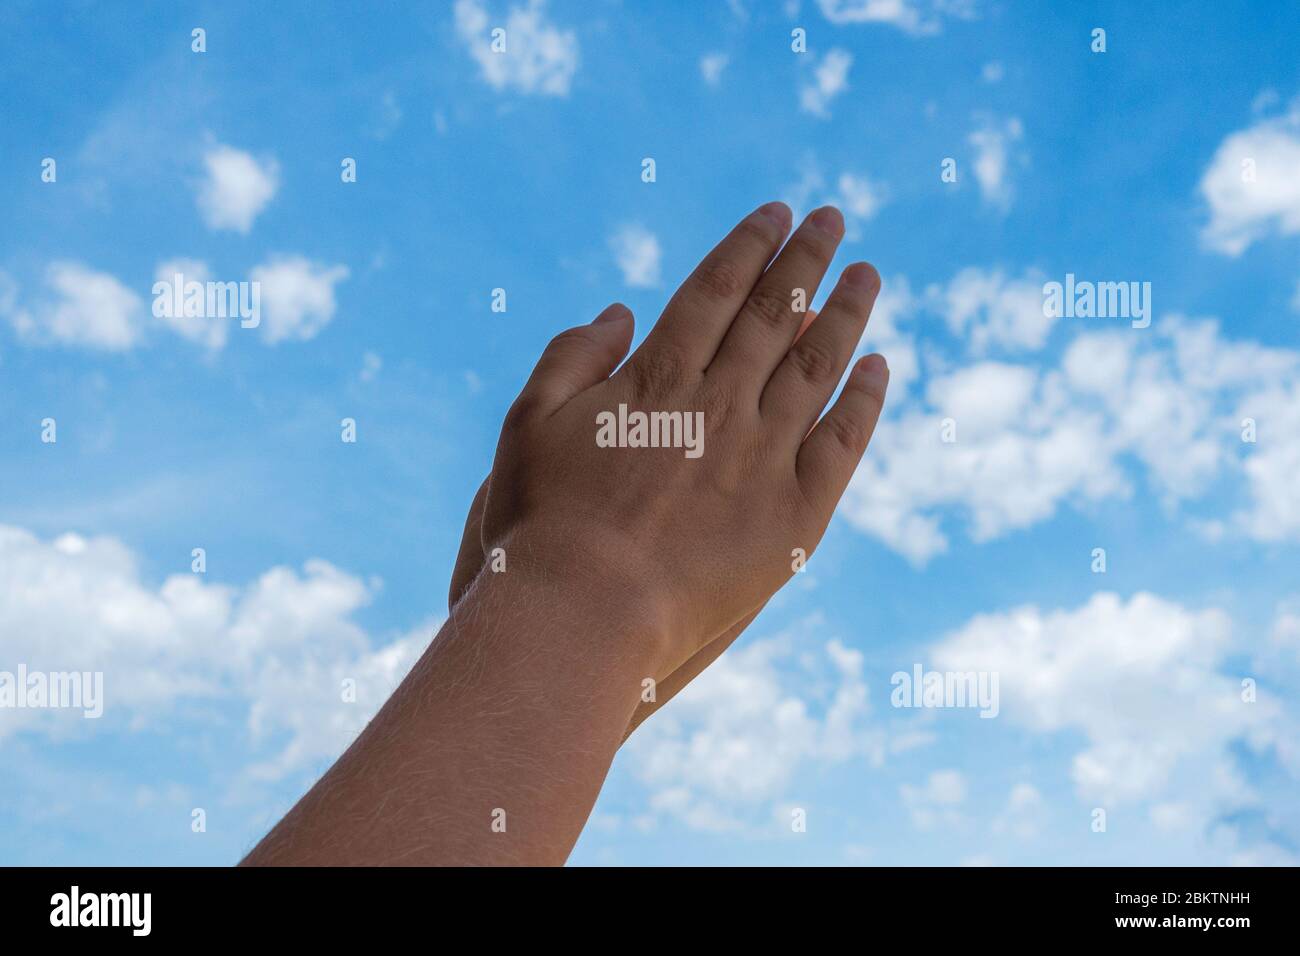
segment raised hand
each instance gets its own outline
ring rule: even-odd
[[[771,202],[743,219],[684,282],[645,341],[621,367],[633,337],[633,315],[621,305],[611,305],[590,324],[566,330],[550,343],[506,419],[482,505],[481,546],[505,550],[511,574],[529,575],[583,592],[614,593],[645,623],[642,640],[654,642],[653,657],[664,677],[749,615],[790,577],[796,548],[811,556],[872,434],[884,397],[889,371],[880,355],[860,360],[834,407],[821,416],[857,346],[879,289],[879,276],[867,262],[846,268],[816,320],[799,336],[807,315],[794,307],[813,298],[843,234],[843,219],[832,206],[816,210],[781,248],[790,225],[789,209]],[[623,424],[639,412],[648,426],[641,435]]]

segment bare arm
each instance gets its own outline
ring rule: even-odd
[[[359,738],[246,859],[248,865],[389,865],[562,864],[581,831],[636,705],[642,676],[653,671],[656,639],[652,626],[617,607],[617,593],[582,602],[513,573],[485,576],[460,603],[419,662]],[[610,621],[627,621],[625,633],[610,634]]]
[[[632,340],[632,315],[618,304],[552,340],[507,418],[479,510],[481,551],[508,555],[507,573],[479,573],[426,654],[357,741],[244,862],[253,863],[562,863],[578,837],[618,746],[637,721],[640,690],[648,677],[675,692],[716,657],[793,572],[791,554],[814,552],[876,424],[889,375],[881,356],[869,356],[854,367],[837,402],[823,414],[862,333],[880,284],[874,269],[862,262],[846,269],[814,323],[791,305],[812,298],[843,233],[842,217],[830,207],[814,212],[783,247],[790,211],[770,203],[744,219],[687,278],[642,346],[620,367]],[[679,430],[698,422],[694,444],[629,439],[623,424],[611,444],[615,412],[678,417]]]

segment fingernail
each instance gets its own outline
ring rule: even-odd
[[[844,272],[843,279],[847,285],[860,290],[870,292],[878,292],[880,285],[879,275],[873,266],[868,263],[862,262],[850,265]]]
[[[844,232],[844,222],[840,211],[832,206],[826,206],[818,209],[811,215],[811,222],[821,230],[837,238],[841,237]]]
[[[775,223],[783,229],[788,229],[792,220],[792,213],[789,207],[781,201],[767,203],[759,207],[756,212]]]
[[[592,324],[604,324],[619,321],[623,321],[630,317],[631,313],[627,308],[620,303],[615,303],[607,308],[597,315]]]
[[[863,357],[855,365],[853,375],[864,382],[887,382],[889,375],[889,370],[884,356],[877,353],[873,353]]]

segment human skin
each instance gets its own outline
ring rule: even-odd
[[[620,743],[650,711],[640,706],[646,679],[654,680],[660,705],[717,657],[793,573],[796,549],[812,555],[876,425],[889,379],[884,358],[872,354],[856,363],[835,403],[822,414],[857,346],[879,289],[878,273],[865,262],[847,267],[814,322],[791,307],[799,288],[810,302],[843,235],[843,218],[832,206],[816,210],[781,247],[791,226],[788,207],[770,202],[742,220],[685,281],[639,348],[624,362],[633,336],[632,314],[619,304],[551,341],[506,418],[489,479],[472,508],[453,581],[449,619],[407,677],[349,749],[244,860],[244,864],[562,864],[576,842]],[[631,410],[704,412],[704,455],[688,459],[681,448],[598,447],[597,416],[624,404]],[[499,548],[506,556],[505,572],[483,570],[483,556]]]
[[[625,735],[624,740],[653,713],[669,701],[730,646],[756,617],[761,610],[761,606],[752,611],[721,635],[712,639],[686,662],[666,677],[657,681],[654,695],[642,694]],[[448,606],[450,611],[488,564],[488,554],[482,546],[482,514],[491,474],[480,485],[471,503],[449,585]],[[799,338],[816,317],[816,310],[808,308],[795,340]]]

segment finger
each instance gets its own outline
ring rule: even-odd
[[[737,624],[707,644],[664,679],[655,683],[655,701],[641,701],[636,708],[623,737],[624,742],[645,720],[670,700],[721,655],[751,623],[762,609],[765,603],[740,620]]]
[[[662,351],[682,360],[694,374],[702,373],[708,365],[736,315],[790,230],[792,213],[784,203],[773,202],[763,205],[743,219],[702,261],[673,296],[659,321],[632,358],[633,363],[647,352]]]
[[[449,591],[449,609],[456,604],[482,568],[485,559],[481,538],[482,517],[490,476],[481,483],[472,501],[465,524],[462,539],[452,573]]]
[[[838,400],[812,430],[799,451],[796,466],[797,477],[805,496],[828,521],[863,455],[880,415],[888,383],[889,371],[883,356],[873,354],[864,357],[855,365]]]
[[[729,329],[706,373],[710,375],[727,376],[751,386],[756,400],[771,374],[790,348],[802,324],[803,315],[795,310],[797,289],[804,304],[811,301],[843,235],[844,225],[842,215],[833,207],[827,206],[814,211],[798,229],[756,285]]]
[[[822,310],[820,320],[796,341],[769,380],[760,401],[760,409],[764,418],[788,426],[792,444],[803,440],[831,397],[862,336],[880,287],[880,279],[874,267],[867,263],[855,263],[846,269]]]
[[[626,354],[632,339],[634,327],[632,313],[620,302],[606,308],[590,324],[569,329],[556,336],[547,346],[515,404],[514,411],[549,415],[579,393],[608,378]]]

